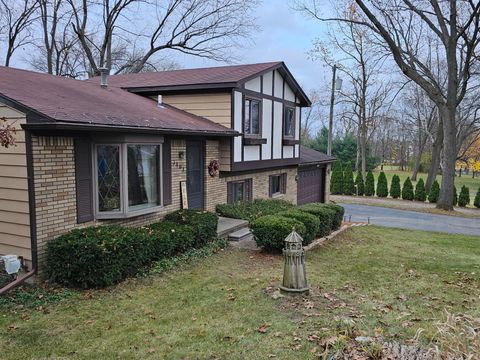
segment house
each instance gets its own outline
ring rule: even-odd
[[[16,254],[25,258],[34,270],[44,262],[45,244],[50,240],[74,228],[112,222],[133,226],[141,226],[183,206],[211,210],[219,203],[249,201],[254,198],[280,198],[296,203],[325,201],[326,165],[332,162],[333,158],[299,146],[301,108],[309,106],[310,101],[283,62],[109,76],[82,81],[0,66],[0,115],[16,128],[17,146],[6,148],[0,147],[0,254]]]

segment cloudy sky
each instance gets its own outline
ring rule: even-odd
[[[308,19],[302,14],[291,9],[289,0],[263,0],[256,12],[256,19],[261,31],[253,33],[253,43],[238,49],[236,56],[239,63],[250,63],[274,61],[284,61],[297,80],[307,91],[314,88],[319,88],[324,81],[324,69],[319,61],[314,61],[309,58],[307,53],[312,47],[312,41],[316,38],[325,36],[327,28],[325,23]],[[191,57],[180,57],[179,61],[183,68],[221,65],[217,62]]]

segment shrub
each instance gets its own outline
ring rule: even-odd
[[[355,181],[357,195],[362,196],[365,194],[365,186],[362,174],[360,171],[357,174]]]
[[[470,201],[469,188],[464,185],[463,185],[461,189],[460,194],[458,200],[458,206],[463,207],[465,207],[470,204]]]
[[[300,206],[298,209],[314,215],[318,218],[320,222],[320,226],[318,231],[317,236],[323,237],[331,233],[333,226],[335,214],[335,211],[324,206],[324,204],[313,203]]]
[[[480,186],[476,194],[474,201],[474,205],[476,208],[480,208]]]
[[[435,180],[432,185],[428,196],[428,201],[431,203],[436,203],[438,200],[440,191],[440,187],[438,182],[439,181]]]
[[[59,237],[48,242],[46,251],[47,261],[47,276],[52,280],[62,285],[85,288],[94,287],[103,287],[111,285],[137,272],[140,267],[150,261],[150,248],[155,245],[155,241],[149,235],[145,229],[134,229],[126,228],[116,225],[110,225],[73,230]]]
[[[255,238],[257,245],[263,247],[264,250],[271,252],[280,252],[283,248],[285,239],[293,229],[303,237],[305,237],[306,232],[306,228],[304,224],[298,220],[277,215],[267,215],[257,219],[250,223],[250,228]]]
[[[340,162],[336,162],[333,167],[331,176],[330,193],[334,195],[338,195],[343,194],[343,173],[342,166]]]
[[[302,211],[298,209],[292,209],[287,211],[279,213],[280,216],[297,220],[303,223],[306,229],[304,240],[304,245],[310,244],[315,238],[319,230],[320,224],[320,220],[315,216],[309,213]]]
[[[378,197],[387,197],[388,195],[388,184],[386,176],[384,172],[382,170],[379,175],[377,184],[377,188],[376,192]]]
[[[179,224],[188,225],[192,227],[195,231],[195,246],[199,247],[216,238],[217,234],[218,215],[217,214],[202,210],[186,209],[179,210],[166,215],[164,220],[175,222]]]
[[[458,195],[457,191],[456,186],[454,186],[453,197],[453,206],[457,206],[458,202]]]
[[[365,195],[368,196],[374,196],[375,194],[375,182],[373,173],[370,170],[367,174],[365,184]]]
[[[412,200],[414,199],[414,195],[413,186],[411,181],[409,177],[407,177],[403,185],[402,192],[402,199],[407,200]]]
[[[355,193],[355,185],[353,175],[352,167],[350,163],[348,163],[345,169],[343,179],[343,193],[346,195],[354,195]]]
[[[173,221],[163,221],[153,224],[148,227],[151,231],[151,235],[155,237],[160,237],[164,234],[169,234],[168,244],[163,244],[162,250],[169,256],[186,251],[196,245],[196,241],[195,237],[198,230],[189,225],[181,225]]]
[[[427,195],[426,193],[424,180],[421,177],[417,182],[416,186],[415,187],[415,191],[414,198],[415,200],[425,202],[426,200]]]
[[[270,215],[293,208],[293,204],[287,201],[278,199],[257,199],[252,202],[245,204],[241,203],[231,204],[220,204],[216,206],[216,210],[219,215],[227,217],[252,221],[264,215]]]
[[[332,230],[336,230],[340,228],[343,221],[343,219],[345,211],[343,207],[339,205],[330,203],[326,203],[328,204],[318,204],[318,205],[334,211],[334,216],[332,219]]]
[[[390,190],[390,196],[395,199],[402,197],[401,196],[401,192],[400,177],[397,175],[393,175]]]

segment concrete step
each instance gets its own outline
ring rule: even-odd
[[[219,238],[228,238],[229,234],[245,228],[248,228],[248,221],[244,220],[234,219],[222,217],[219,217],[218,225],[217,230],[217,234]]]
[[[229,234],[228,239],[231,241],[236,241],[249,240],[253,238],[253,234],[251,232],[249,228],[244,228],[242,229],[241,229]]]

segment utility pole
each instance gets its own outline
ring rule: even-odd
[[[334,105],[335,97],[336,77],[336,73],[337,67],[335,63],[333,66],[332,86],[331,91],[330,109],[329,118],[328,140],[327,149],[327,155],[331,156],[332,154],[332,145],[333,127]]]

